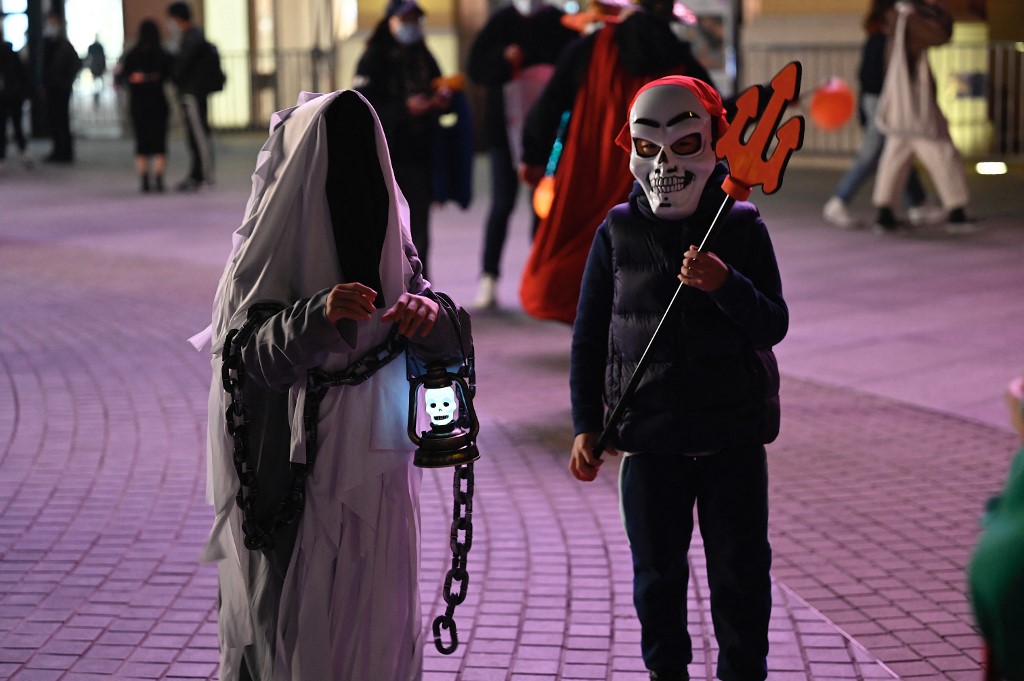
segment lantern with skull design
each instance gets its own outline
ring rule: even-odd
[[[670,85],[659,85],[643,91],[638,95],[629,113],[629,133],[632,139],[629,168],[642,187],[655,216],[664,219],[682,219],[694,214],[705,185],[712,173],[716,163],[712,132],[712,117],[696,95],[687,88]]]
[[[470,365],[463,364],[458,373],[452,373],[444,364],[432,364],[427,366],[426,372],[411,381],[408,429],[408,435],[417,447],[414,457],[414,465],[426,468],[436,468],[466,464],[480,457],[475,441],[480,426],[472,402],[473,390],[465,378],[473,373]]]

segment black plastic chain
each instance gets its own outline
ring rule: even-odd
[[[342,371],[335,372],[313,369],[307,372],[306,396],[302,422],[306,439],[306,463],[290,463],[292,479],[289,491],[281,500],[275,513],[264,519],[256,519],[255,501],[261,493],[256,474],[249,461],[249,415],[243,399],[243,389],[246,379],[242,349],[263,323],[283,308],[275,304],[256,304],[249,309],[246,321],[240,329],[228,331],[223,349],[222,386],[231,396],[231,402],[225,413],[227,432],[233,437],[233,461],[240,485],[235,501],[243,513],[242,529],[246,548],[250,550],[268,550],[273,548],[273,533],[297,520],[302,515],[305,499],[305,482],[315,463],[318,437],[319,408],[329,389],[336,386],[361,384],[404,351],[407,343],[394,326],[385,341]]]
[[[455,651],[458,645],[458,637],[454,614],[455,608],[466,600],[469,578],[466,567],[467,557],[472,545],[472,503],[474,480],[473,463],[454,467],[453,493],[454,497],[453,516],[450,535],[451,539],[452,563],[445,577],[442,596],[447,606],[445,613],[435,618],[432,625],[436,649],[442,654],[448,655]],[[442,630],[446,630],[450,633],[451,644],[446,646],[442,640]]]

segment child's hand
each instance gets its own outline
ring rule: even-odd
[[[682,283],[706,292],[712,292],[718,290],[725,283],[729,276],[729,267],[712,252],[699,252],[696,246],[691,245],[685,254],[680,273],[677,277]]]
[[[593,449],[601,433],[582,433],[577,435],[573,444],[569,468],[574,477],[582,481],[592,481],[596,478],[598,470],[603,463],[603,459],[595,458]],[[611,447],[606,447],[604,452],[612,456],[618,456],[619,452]]]
[[[397,333],[410,338],[417,333],[421,336],[426,336],[432,329],[438,317],[439,307],[435,301],[427,297],[405,292],[401,295],[396,303],[383,314],[381,318],[382,322],[396,321],[398,325]]]
[[[335,324],[342,319],[349,319],[359,321],[364,321],[369,319],[374,311],[374,301],[377,295],[376,291],[369,287],[357,282],[340,284],[334,287],[327,296],[325,314],[330,323]]]

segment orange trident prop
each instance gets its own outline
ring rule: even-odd
[[[772,194],[781,187],[783,173],[791,155],[803,145],[804,119],[800,116],[792,117],[782,127],[778,127],[787,105],[798,97],[801,77],[800,63],[790,61],[771,81],[772,96],[762,110],[760,90],[756,87],[749,88],[737,99],[737,113],[728,130],[717,143],[715,150],[718,157],[728,159],[731,172],[722,185],[724,192],[738,200],[745,200],[749,197],[752,187],[761,184],[765,194]],[[768,155],[773,133],[778,140],[778,144],[771,156]],[[743,143],[743,136],[753,121],[754,127],[747,142]]]
[[[726,159],[730,167],[729,174],[723,182],[722,188],[726,195],[697,250],[702,252],[719,218],[734,201],[747,199],[755,185],[761,185],[765,194],[772,194],[780,188],[784,171],[792,154],[803,145],[804,119],[800,116],[795,116],[779,127],[788,103],[797,100],[802,69],[798,62],[790,62],[771,80],[772,95],[762,109],[762,93],[757,86],[750,87],[737,99],[737,114],[727,130],[718,141],[715,148],[717,157]],[[665,322],[674,311],[685,284],[681,282],[656,328],[618,402],[608,416],[605,426],[592,451],[595,458],[601,456],[624,410],[641,379],[649,362],[650,352]],[[773,135],[779,140],[776,149],[769,155]],[[752,124],[753,128],[746,143],[742,138]]]

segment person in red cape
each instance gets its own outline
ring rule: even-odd
[[[633,13],[582,38],[566,49],[549,83],[527,117],[523,134],[523,161],[519,169],[521,180],[534,187],[542,178],[564,111],[571,111],[559,164],[554,176],[555,194],[548,216],[540,222],[521,280],[520,297],[524,310],[534,317],[572,323],[575,317],[581,278],[594,233],[610,209],[627,198],[633,181],[628,172],[628,155],[612,143],[628,112],[628,105],[642,85],[655,78],[671,74],[688,75],[711,84],[710,76],[693,55],[674,16],[672,0],[640,0]]]

